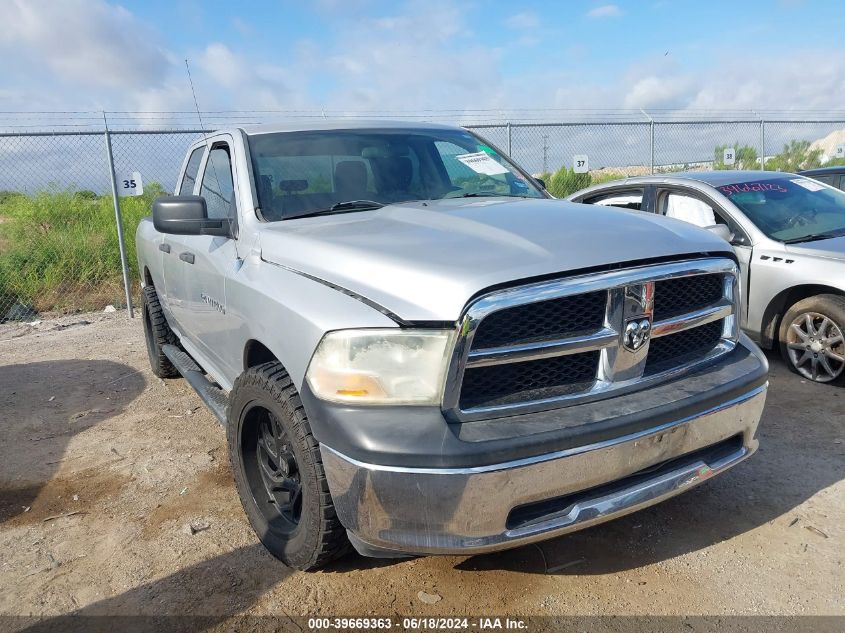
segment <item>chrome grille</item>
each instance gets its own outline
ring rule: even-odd
[[[578,332],[594,332],[602,328],[607,298],[605,291],[570,296],[507,308],[491,314],[485,318],[474,339],[474,348],[488,348],[556,338]]]
[[[671,335],[658,338],[651,342],[644,372],[646,376],[668,370],[688,363],[705,354],[718,344],[722,336],[723,325],[721,321],[716,321]]]
[[[715,258],[642,267],[533,284],[495,292],[481,298],[468,308],[461,326],[444,397],[444,409],[450,417],[465,420],[515,414],[555,407],[618,393],[677,375],[732,349],[738,336],[738,320],[734,310],[738,303],[737,265],[727,258]],[[626,346],[624,331],[632,323],[650,325],[650,335],[638,348],[631,338]]]
[[[653,318],[658,321],[693,311],[717,302],[723,295],[724,290],[722,278],[718,275],[704,275],[702,276],[684,277],[656,282],[655,287],[654,313]]]
[[[599,358],[599,351],[541,359],[532,361],[470,368],[465,373],[461,395],[460,406],[465,410],[480,406],[493,406],[554,397],[582,391],[589,388],[596,381],[596,368]]]

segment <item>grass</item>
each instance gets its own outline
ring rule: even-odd
[[[70,312],[101,309],[109,304],[121,305],[125,304],[114,210],[111,196],[97,196],[88,192],[48,190],[29,195],[5,192],[0,198],[0,317],[15,302],[31,305],[39,312]],[[134,233],[140,219],[150,213],[152,200],[164,191],[156,184],[151,184],[140,198],[120,198],[128,261],[132,280],[138,280]]]

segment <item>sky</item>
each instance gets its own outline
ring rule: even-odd
[[[845,12],[838,0],[704,1],[665,0],[536,2],[405,0],[275,0],[239,1],[160,0],[113,2],[105,0],[0,0],[0,111],[189,111],[194,107],[183,60],[189,59],[200,109],[410,113],[481,112],[559,109],[559,119],[572,110],[841,110],[845,101],[845,57],[842,53]]]

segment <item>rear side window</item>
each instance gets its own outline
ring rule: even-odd
[[[192,152],[187,165],[186,170],[178,191],[178,195],[192,195],[204,148],[201,147],[196,149]]]
[[[838,179],[838,176],[830,175],[810,175],[809,177],[829,185],[834,185],[834,179]]]
[[[634,189],[632,190],[616,191],[608,193],[607,192],[584,199],[583,202],[587,204],[614,207],[626,209],[641,210],[643,199],[643,189]]]
[[[228,148],[224,146],[218,146],[211,150],[205,169],[201,185],[201,195],[205,198],[209,218],[225,218],[234,216],[233,207],[234,193],[233,178]]]

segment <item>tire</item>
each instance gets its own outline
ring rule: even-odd
[[[781,354],[790,369],[807,379],[815,382],[840,385],[845,385],[845,297],[829,294],[821,294],[799,301],[788,310],[781,321],[779,332],[779,341]]]
[[[150,364],[154,374],[161,378],[171,378],[179,376],[179,372],[164,354],[161,347],[166,344],[178,345],[178,339],[169,326],[164,315],[154,287],[147,284],[143,289],[142,313],[146,345]]]
[[[350,548],[346,533],[338,520],[328,486],[318,444],[314,438],[300,398],[289,376],[280,363],[274,361],[265,363],[247,370],[237,378],[229,398],[227,413],[227,436],[230,460],[239,496],[250,523],[263,545],[276,557],[290,567],[302,570],[316,569],[343,555]]]

